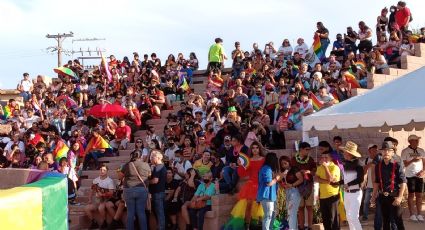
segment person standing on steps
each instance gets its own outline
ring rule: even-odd
[[[224,60],[227,60],[227,55],[226,57],[225,51],[222,44],[223,42],[224,41],[220,38],[216,38],[215,40],[215,44],[212,45],[209,50],[208,57],[208,62],[207,73],[209,73],[211,69],[212,70],[221,70],[223,67]]]
[[[394,160],[395,148],[391,141],[384,141],[381,148],[382,154],[382,160],[378,162],[375,168],[374,188],[371,200],[372,205],[377,198],[381,204],[381,208],[383,223],[383,230],[391,230],[390,223],[392,219],[394,220],[398,230],[403,230],[405,229],[402,217],[402,213],[403,211],[400,205],[402,201],[404,192],[406,189],[407,180],[404,171],[403,165],[399,162]]]
[[[420,137],[411,134],[408,138],[409,146],[403,150],[402,149],[401,155],[405,168],[405,172],[407,180],[408,198],[408,206],[410,214],[410,220],[423,222],[424,218],[421,213],[422,211],[422,194],[424,190],[424,185],[423,178],[425,175],[425,152],[422,148],[418,148]],[[414,211],[415,205],[416,204],[416,216]],[[413,202],[416,197],[416,203]]]
[[[362,195],[361,185],[364,180],[364,176],[363,167],[360,165],[359,158],[361,158],[361,154],[357,150],[357,144],[351,141],[347,141],[345,146],[339,148],[343,151],[344,160],[345,158],[343,175],[344,187],[344,201],[347,219],[349,226],[350,230],[361,230],[362,228],[359,219],[359,212],[361,203]]]
[[[152,150],[150,158],[152,165],[152,173],[151,177],[149,181],[150,187],[149,185],[149,190],[152,195],[152,206],[157,222],[157,229],[161,230],[165,230],[165,211],[164,207],[165,199],[165,191],[166,185],[167,171],[166,167],[163,162],[163,157],[162,153],[158,150]]]

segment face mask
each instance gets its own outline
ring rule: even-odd
[[[206,183],[206,184],[210,182],[210,180],[208,179],[203,179],[204,183]]]

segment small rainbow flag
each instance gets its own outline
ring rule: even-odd
[[[314,36],[313,47],[314,52],[316,55],[320,60],[324,59],[325,55],[323,52],[321,45],[320,38],[319,36]]]
[[[344,78],[345,76],[347,82],[351,84],[351,88],[361,88],[361,87],[358,81],[354,75],[348,72],[347,71],[344,75]]]
[[[112,74],[110,73],[108,63],[106,61],[105,57],[104,57],[102,52],[100,52],[101,56],[101,65],[103,65],[103,67],[105,70],[105,72],[108,78],[108,81],[109,83],[112,82]]]
[[[239,153],[239,160],[242,166],[246,169],[248,168],[250,164],[250,160],[248,156],[247,155],[243,153]]]
[[[185,91],[190,91],[190,88],[186,80],[187,79],[183,77],[183,81],[180,87],[181,88]]]
[[[361,61],[357,61],[356,63],[355,61],[355,64],[358,70],[359,69],[365,70],[366,69],[366,65],[365,62]]]
[[[323,104],[311,91],[309,94],[310,99],[312,100],[312,104],[315,111],[319,111],[321,108],[322,110]]]
[[[67,145],[65,144],[63,140],[59,140],[56,144],[55,148],[53,152],[53,155],[56,161],[59,162],[59,160],[63,157],[67,157],[67,156],[69,149]]]

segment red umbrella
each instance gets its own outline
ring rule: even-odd
[[[115,117],[120,117],[125,115],[128,113],[126,109],[119,105],[109,104],[99,104],[94,106],[89,110],[88,114],[98,118]]]

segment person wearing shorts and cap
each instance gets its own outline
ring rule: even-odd
[[[385,141],[380,149],[382,154],[382,160],[378,162],[375,168],[374,188],[371,200],[372,205],[374,203],[376,198],[380,202],[382,215],[383,229],[388,230],[392,228],[390,226],[392,219],[395,223],[398,230],[405,230],[402,217],[403,210],[400,205],[402,201],[404,192],[406,188],[407,179],[406,178],[403,167],[400,162],[394,160],[393,157],[395,153],[395,147],[391,141]]]
[[[425,175],[425,151],[421,148],[418,147],[420,138],[416,135],[410,135],[408,138],[409,146],[401,151],[401,155],[405,168],[405,173],[407,178],[408,198],[408,204],[410,215],[410,220],[415,221],[419,221],[423,222],[425,218],[421,215],[422,209],[422,194],[424,190],[424,185],[423,178]],[[414,199],[416,196],[416,216],[414,208],[415,206]]]
[[[349,230],[357,230],[362,229],[359,219],[359,212],[361,203],[362,195],[361,185],[364,180],[364,173],[363,168],[360,164],[359,158],[361,158],[361,154],[357,151],[358,147],[357,144],[351,141],[347,141],[345,145],[338,148],[343,151],[343,155],[345,160],[344,165],[343,177],[344,183],[344,202],[347,219],[349,226]]]

